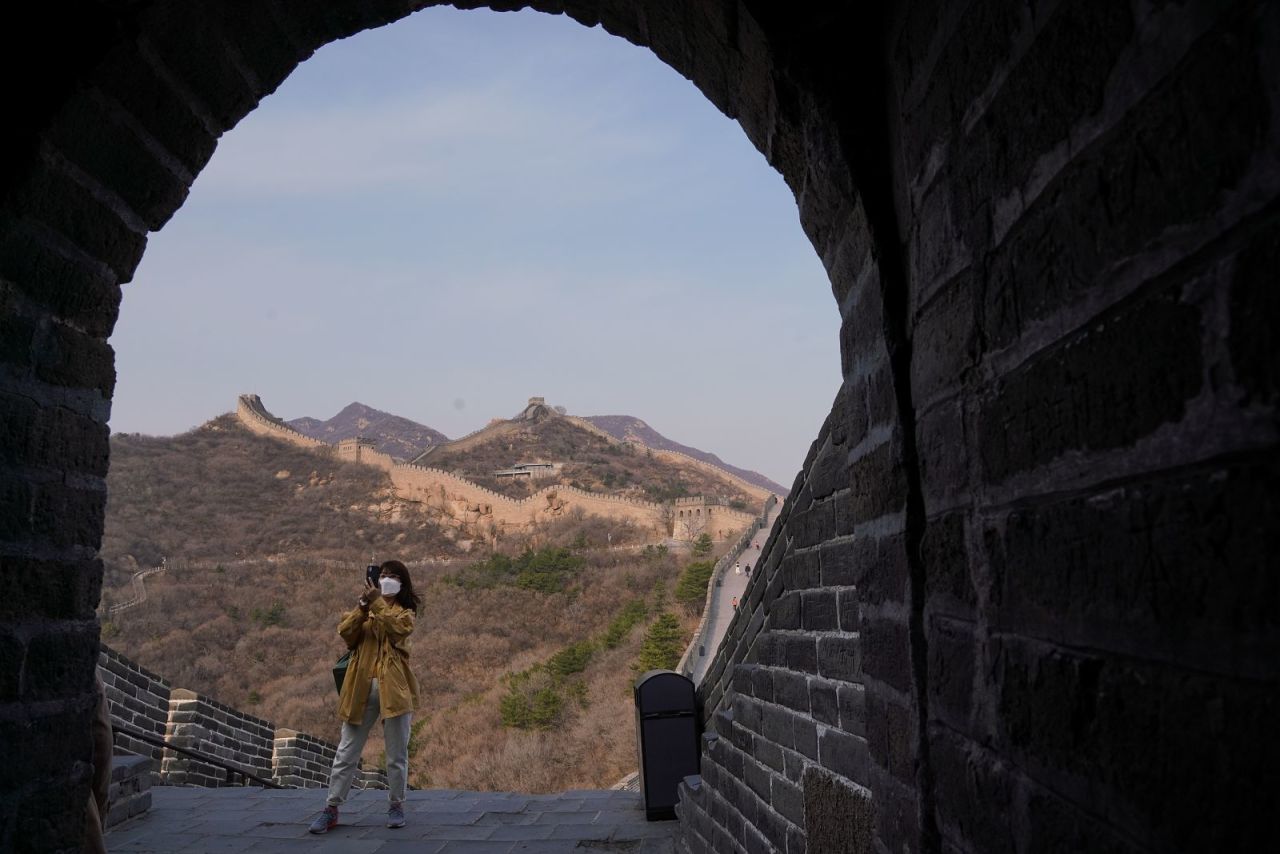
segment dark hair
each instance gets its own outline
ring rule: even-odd
[[[389,570],[395,574],[401,583],[401,588],[393,600],[402,607],[416,612],[420,610],[422,597],[414,591],[412,581],[407,568],[403,563],[397,560],[389,560],[381,563],[380,570]]]

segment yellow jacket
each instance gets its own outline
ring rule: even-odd
[[[415,627],[415,612],[380,597],[371,603],[367,612],[357,606],[347,613],[340,622],[338,632],[352,652],[339,700],[338,713],[342,720],[358,725],[362,722],[372,679],[376,677],[379,683],[380,716],[385,719],[413,711],[419,703],[419,686],[409,666],[410,635]]]

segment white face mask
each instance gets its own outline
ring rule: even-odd
[[[399,593],[401,589],[401,583],[398,579],[391,577],[380,578],[379,584],[382,595],[388,597],[392,597]]]

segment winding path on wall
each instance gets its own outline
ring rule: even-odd
[[[112,605],[109,610],[110,615],[117,615],[146,601],[146,591],[144,579],[152,575],[166,571],[166,566],[162,565],[138,571],[131,577],[131,584],[134,589],[135,597],[127,602]]]
[[[718,570],[720,584],[716,585],[717,578],[713,577],[700,640],[696,632],[693,643],[703,645],[704,651],[700,656],[697,647],[691,648],[685,670],[696,685],[700,683],[720,644],[748,585],[749,576],[748,567],[754,569],[759,561],[763,547],[782,508],[782,501],[777,501],[767,509],[764,524],[752,535],[738,555]],[[741,562],[743,572],[736,572],[733,565]]]

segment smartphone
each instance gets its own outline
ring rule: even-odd
[[[373,586],[377,586],[380,572],[380,567],[376,564],[369,564],[366,568],[366,581]]]

